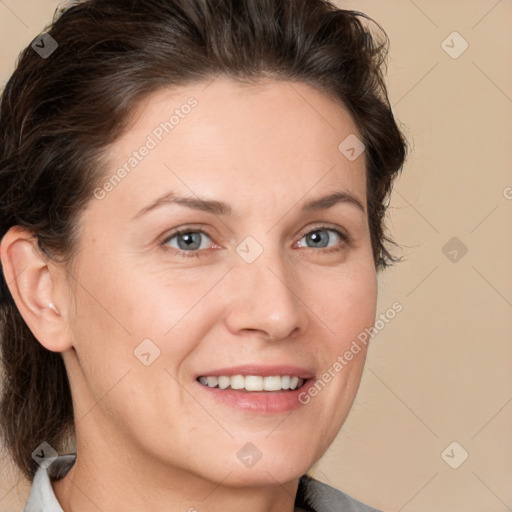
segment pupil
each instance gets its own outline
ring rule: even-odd
[[[315,244],[321,243],[323,240],[323,242],[327,242],[328,237],[326,233],[323,231],[319,231],[312,233],[310,236],[310,240]]]
[[[178,239],[178,245],[179,245],[181,249],[197,249],[200,245],[200,237],[199,233],[187,233],[187,234],[180,235],[182,236]],[[185,241],[185,246],[183,247],[180,242],[183,241],[181,240]],[[192,245],[195,243],[197,247]]]

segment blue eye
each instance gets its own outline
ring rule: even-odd
[[[330,246],[327,245],[333,237],[328,233],[335,233],[335,240],[337,236],[337,238],[344,241],[347,241],[347,238],[344,234],[337,230],[328,228],[318,228],[305,234],[299,242],[305,239],[307,241],[311,241],[313,245],[307,247],[314,248],[325,248]]]
[[[162,244],[166,246],[169,245],[175,249],[176,249],[178,254],[187,257],[199,257],[199,251],[206,248],[201,247],[201,238],[204,234],[211,241],[210,237],[204,232],[199,230],[195,231],[191,230],[178,230],[166,239]],[[176,239],[178,247],[176,247],[168,243],[174,239]]]
[[[160,244],[166,248],[170,247],[175,254],[185,257],[199,257],[205,255],[205,251],[211,246],[213,242],[210,236],[202,230],[185,229],[176,230]],[[299,241],[300,247],[302,240],[306,240],[306,248],[313,249],[322,249],[333,248],[326,251],[319,252],[330,252],[344,249],[344,243],[350,243],[349,237],[342,232],[336,229],[325,227],[319,227],[305,233]],[[203,242],[205,236],[209,241]]]

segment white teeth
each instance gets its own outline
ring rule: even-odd
[[[246,376],[245,379],[245,389],[248,391],[262,391],[263,389],[263,377],[257,376]]]
[[[230,388],[235,390],[258,391],[269,391],[292,390],[299,388],[304,383],[304,379],[294,376],[258,376],[250,375],[246,376],[238,375],[233,376],[203,376],[199,377],[199,381],[202,385],[224,389]]]
[[[236,390],[239,389],[243,389],[245,386],[245,380],[244,376],[240,375],[235,375],[237,376],[233,376],[230,378],[230,382],[231,388]]]
[[[218,384],[220,389],[224,389],[230,386],[230,378],[226,376],[219,376],[218,379]]]
[[[218,384],[218,378],[214,376],[208,376],[207,379],[207,385],[210,387],[216,387]]]
[[[263,389],[266,391],[273,391],[280,390],[281,388],[281,378],[278,376],[268,376],[263,378]]]

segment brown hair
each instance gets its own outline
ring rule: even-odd
[[[14,224],[24,227],[34,234],[45,256],[71,265],[77,249],[79,216],[106,172],[102,163],[108,147],[128,129],[130,114],[151,93],[165,87],[181,86],[223,75],[249,84],[263,77],[308,83],[343,103],[351,112],[365,144],[368,215],[375,266],[380,270],[400,260],[390,254],[384,243],[395,243],[385,235],[384,220],[392,184],[405,159],[407,144],[393,117],[383,76],[389,39],[378,24],[381,38],[371,34],[366,22],[374,20],[359,12],[342,10],[325,0],[84,0],[57,12],[47,31],[59,46],[45,59],[30,45],[23,51],[1,97],[0,114],[0,238]],[[71,392],[61,354],[48,351],[33,336],[9,294],[0,301],[0,336],[3,371],[3,392],[0,403],[0,426],[3,443],[22,473],[32,481],[37,465],[30,454],[44,440],[60,452],[74,432]]]

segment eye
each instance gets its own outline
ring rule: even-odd
[[[205,251],[213,245],[215,245],[209,235],[200,229],[182,228],[172,233],[160,243],[167,250],[172,250],[173,253],[184,257],[199,257],[205,255]],[[325,226],[321,226],[303,234],[302,238],[298,241],[299,247],[302,247],[302,241],[306,240],[306,248],[315,249],[330,249],[322,252],[329,252],[342,250],[345,244],[350,242],[349,236],[339,230]]]
[[[306,244],[309,243],[313,244],[307,246],[310,248],[317,248],[324,249],[322,248],[332,247],[332,245],[327,245],[334,240],[335,245],[341,241],[348,242],[348,236],[336,229],[325,227],[320,227],[306,233],[299,241],[299,245],[303,240],[306,240]]]
[[[184,229],[176,231],[168,237],[162,242],[162,246],[169,246],[176,250],[177,254],[187,257],[192,257],[194,256],[199,257],[200,253],[198,251],[206,249],[211,245],[211,239],[204,231],[198,230],[188,230]],[[206,248],[202,243],[204,240],[205,236],[210,242],[206,244]],[[177,246],[172,243],[174,240],[177,244]]]

